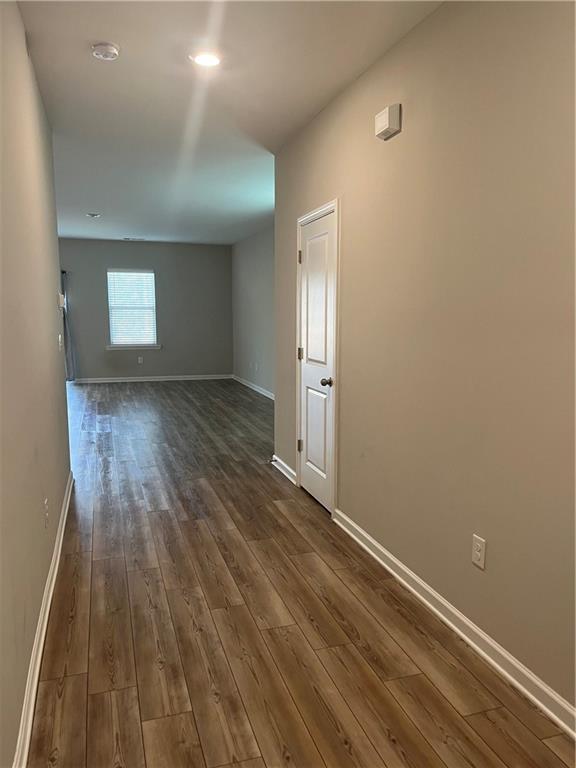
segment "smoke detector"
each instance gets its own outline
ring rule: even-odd
[[[100,42],[92,45],[92,54],[96,59],[104,61],[115,61],[119,56],[120,49],[116,44],[105,42]]]

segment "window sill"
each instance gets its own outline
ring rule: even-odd
[[[116,344],[112,345],[106,345],[106,350],[111,351],[141,350],[160,350],[163,346],[159,344],[130,345],[120,345]]]

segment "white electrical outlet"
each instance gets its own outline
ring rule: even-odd
[[[475,534],[473,534],[472,551],[472,561],[474,565],[483,570],[485,569],[486,545],[486,540]]]
[[[48,525],[49,517],[49,502],[48,498],[44,498],[44,521],[45,529]]]
[[[138,364],[143,364],[143,360],[144,360],[143,356],[138,356],[137,360]]]

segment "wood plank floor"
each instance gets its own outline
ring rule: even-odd
[[[28,766],[67,768],[220,768],[565,768],[574,762],[574,746],[567,737],[340,530],[306,493],[294,487],[268,463],[273,450],[273,409],[271,401],[232,381],[81,385],[68,387],[74,487],[44,650]]]

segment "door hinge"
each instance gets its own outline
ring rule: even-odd
[[[303,451],[303,441],[302,439],[298,439],[297,442],[297,452],[299,452],[299,453]]]
[[[303,356],[304,352],[303,347],[298,347],[297,352],[297,359],[299,360],[303,360]]]
[[[298,250],[298,263],[301,264],[302,262],[302,251],[300,250]]]

